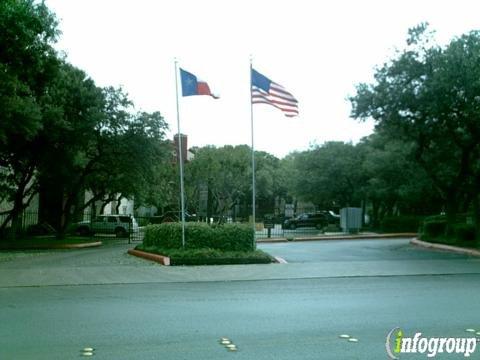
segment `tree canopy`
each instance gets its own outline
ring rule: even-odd
[[[5,229],[10,223],[13,237],[19,224],[21,214],[35,195],[40,194],[41,203],[40,216],[53,221],[61,235],[75,215],[97,200],[109,201],[119,196],[144,199],[154,176],[154,167],[168,160],[166,155],[170,152],[165,140],[167,125],[159,112],[148,113],[134,111],[133,104],[122,90],[110,87],[101,88],[83,71],[70,64],[57,53],[53,47],[59,33],[55,17],[43,3],[30,0],[5,0],[0,3],[0,108],[0,187],[0,230]],[[85,190],[92,194],[88,201],[84,201]]]
[[[416,162],[422,167],[444,199],[448,218],[453,221],[461,203],[466,198],[478,196],[478,187],[475,183],[478,165],[480,126],[478,119],[480,107],[480,32],[474,31],[454,39],[447,46],[430,45],[432,38],[425,24],[410,30],[407,48],[375,72],[375,81],[371,84],[361,84],[357,86],[357,94],[351,98],[353,118],[364,119],[370,117],[376,120],[377,130],[393,138],[401,139],[412,145]]]

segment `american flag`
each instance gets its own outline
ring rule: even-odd
[[[272,81],[252,68],[251,70],[251,94],[252,104],[262,103],[269,104],[279,109],[288,117],[293,117],[298,115],[298,101],[294,98],[292,94],[286,91],[284,87]]]

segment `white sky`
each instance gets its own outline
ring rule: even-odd
[[[442,43],[465,32],[480,28],[480,2],[473,0],[402,0],[347,0],[325,1],[303,0],[288,1],[282,0],[171,0],[47,0],[47,4],[60,20],[61,37],[57,48],[66,52],[69,61],[89,74],[99,86],[122,86],[134,101],[138,110],[160,111],[168,122],[172,133],[177,131],[173,58],[177,57],[181,67],[208,82],[212,91],[220,94],[220,101],[206,96],[181,97],[181,131],[189,136],[189,146],[236,144],[250,144],[249,59],[251,53],[255,69],[286,88],[299,100],[300,117],[290,118],[283,117],[282,111],[267,105],[254,105],[255,147],[281,157],[294,150],[305,150],[310,144],[333,140],[356,141],[372,132],[372,122],[360,123],[350,118],[350,104],[346,96],[354,94],[354,84],[371,80],[374,66],[379,65],[392,56],[394,49],[404,47],[408,28],[427,20],[435,31],[437,40]]]

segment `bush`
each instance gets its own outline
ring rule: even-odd
[[[235,224],[210,225],[203,223],[185,223],[185,249],[214,249],[226,251],[250,251],[254,250],[254,234],[252,229],[249,225]],[[164,223],[157,225],[150,225],[146,227],[143,243],[146,246],[153,246],[164,249],[182,249],[182,228],[180,223]]]
[[[446,231],[447,225],[447,224],[446,220],[428,220],[430,221],[425,221],[422,228],[422,239],[429,240],[435,239],[444,236]]]
[[[380,225],[382,231],[387,232],[417,232],[424,217],[412,215],[401,215],[399,216],[392,216],[386,217],[382,220]]]
[[[149,217],[138,217],[136,218],[138,225],[139,226],[141,227],[149,225],[151,222],[151,218]]]
[[[215,265],[238,264],[266,264],[275,262],[274,258],[268,254],[260,250],[250,251],[224,251],[213,249],[162,249],[155,247],[147,247],[140,243],[135,249],[142,251],[164,255],[170,257],[170,265]]]
[[[426,218],[423,224],[421,236],[422,240],[450,245],[465,246],[469,247],[474,246],[479,246],[476,242],[476,232],[474,224],[467,224],[466,222],[470,214],[458,214],[455,219],[455,223],[448,227],[446,216],[442,215],[431,216]]]
[[[476,238],[476,234],[474,225],[470,224],[456,224],[453,226],[453,230],[454,236],[457,242],[474,242]]]
[[[176,250],[173,252],[167,253],[171,260],[171,265],[215,265],[238,264],[249,264],[268,263],[272,263],[273,261],[272,257],[265,253],[259,250],[252,252],[224,252],[219,250],[209,249],[195,249],[193,250]]]

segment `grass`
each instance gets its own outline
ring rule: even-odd
[[[96,241],[89,238],[78,236],[69,236],[63,239],[58,239],[54,236],[48,235],[50,236],[43,236],[29,237],[17,239],[13,241],[11,240],[0,240],[0,250],[12,250],[35,249],[47,249],[62,248],[68,245],[73,244],[91,243]]]
[[[275,262],[274,258],[268,254],[260,250],[248,251],[224,251],[213,249],[164,249],[152,246],[148,247],[141,244],[134,248],[141,251],[164,255],[169,257],[172,265],[216,265],[239,264],[266,264]]]

